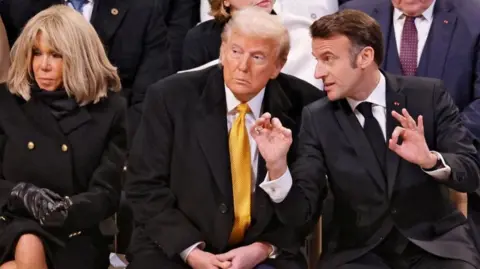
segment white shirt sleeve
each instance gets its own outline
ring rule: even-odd
[[[194,249],[198,247],[198,248],[203,249],[205,247],[205,243],[203,242],[198,242],[194,244],[180,253],[180,256],[185,263],[189,255]]]
[[[292,186],[293,181],[290,172],[288,168],[287,170],[280,178],[273,180],[269,180],[269,173],[267,172],[265,179],[259,186],[261,188],[269,195],[271,200],[275,203],[280,203],[285,199],[289,192]]]
[[[426,171],[422,169],[424,172],[433,177],[439,180],[446,180],[450,177],[451,173],[451,167],[446,164],[444,159],[442,155],[439,153],[435,151],[432,151],[432,153],[436,154],[440,159],[443,165],[443,167],[439,169],[432,171]]]

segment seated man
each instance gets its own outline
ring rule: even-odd
[[[449,93],[458,107],[465,125],[479,140],[480,138],[480,29],[479,24],[480,0],[415,0],[411,1],[389,0],[356,0],[343,5],[343,9],[356,9],[368,13],[379,22],[384,36],[386,58],[381,67],[384,70],[395,74],[412,75],[442,79]],[[470,193],[468,199],[468,215],[473,219],[478,219],[480,204],[474,204],[480,201],[479,193]],[[476,222],[477,229],[480,229],[480,220]]]
[[[288,170],[286,157],[291,140],[291,131],[282,126],[281,119],[272,119],[268,113],[258,119],[251,132],[268,167],[269,185],[262,185],[276,205],[274,210],[281,222],[290,227],[300,225],[317,216],[326,195],[327,181],[334,198],[333,226],[336,234],[336,244],[322,255],[320,263],[324,268],[351,269],[355,268],[474,269],[480,267],[480,255],[476,249],[465,217],[449,198],[449,188],[461,192],[474,192],[480,185],[480,168],[478,155],[473,137],[463,124],[456,106],[440,80],[427,78],[397,76],[378,70],[383,60],[383,42],[380,27],[376,21],[361,11],[347,10],[318,19],[311,27],[313,53],[317,59],[316,78],[324,80],[327,97],[308,106],[304,110],[298,141],[298,154],[295,162]]]
[[[295,134],[298,129],[302,107],[322,97],[323,93],[313,86],[301,80],[280,72],[287,59],[290,43],[288,32],[278,17],[252,7],[235,13],[223,31],[220,58],[221,67],[215,66],[202,70],[177,74],[156,83],[149,88],[142,121],[131,150],[126,186],[127,199],[133,209],[136,227],[127,256],[131,269],[166,268],[231,268],[307,268],[304,258],[299,251],[316,220],[296,228],[285,228],[275,216],[272,205],[266,193],[258,185],[264,181],[267,168],[247,130],[264,111],[280,118]]]

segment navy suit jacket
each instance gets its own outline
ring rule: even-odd
[[[423,51],[417,72],[417,76],[429,77],[441,79],[462,113],[462,117],[465,121],[465,125],[476,137],[480,139],[480,15],[480,0],[437,0],[434,9],[434,18],[425,47]],[[354,0],[342,5],[339,9],[354,9],[362,11],[368,14],[379,22],[384,36],[385,51],[392,45],[396,53],[387,53],[385,59],[388,63],[388,69],[384,61],[382,69],[395,74],[401,74],[399,57],[394,39],[390,39],[390,32],[394,33],[393,24],[393,8],[391,0]],[[392,65],[393,60],[397,63]]]

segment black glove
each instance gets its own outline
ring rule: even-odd
[[[29,183],[25,183],[21,182],[16,185],[12,190],[11,194],[11,198],[15,201],[21,201],[24,207],[35,219],[39,220],[52,210],[54,209],[54,206],[57,201],[62,201],[63,198],[49,189],[39,188],[34,185]]]
[[[46,215],[42,216],[40,219],[40,223],[42,226],[49,227],[62,227],[64,223],[68,216],[68,211],[71,206],[72,206],[72,202],[69,197],[64,197],[61,201],[57,201]]]

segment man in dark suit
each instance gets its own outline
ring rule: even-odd
[[[282,126],[281,119],[272,119],[268,113],[258,119],[251,132],[266,163],[271,184],[264,188],[275,204],[276,215],[286,225],[302,225],[318,212],[326,195],[327,181],[334,198],[333,227],[336,234],[335,244],[324,254],[319,264],[325,268],[413,268],[417,269],[432,268],[455,269],[480,267],[480,259],[464,216],[449,199],[449,188],[462,192],[474,191],[480,184],[480,167],[477,150],[473,145],[473,137],[463,125],[454,102],[446,92],[441,80],[423,78],[396,76],[379,70],[383,59],[383,46],[381,29],[376,21],[361,11],[347,10],[318,19],[311,27],[313,53],[317,60],[316,77],[324,80],[327,97],[304,108],[296,162],[288,169],[285,157],[291,141],[291,131]]]
[[[480,2],[476,0],[416,0],[412,1],[398,0],[353,0],[341,6],[341,9],[355,9],[365,12],[378,21],[383,31],[385,59],[380,67],[385,71],[401,75],[413,75],[441,79],[445,84],[447,90],[460,110],[466,126],[476,137],[480,138],[480,31],[479,24]]]
[[[476,137],[480,139],[480,31],[479,24],[480,4],[479,0],[428,0],[424,1],[418,0],[411,1],[399,0],[354,0],[342,6],[341,9],[356,9],[367,13],[379,22],[384,36],[386,58],[381,67],[383,69],[394,74],[413,75],[441,79],[458,107],[465,125]],[[471,193],[468,198],[469,214],[473,219],[480,218],[479,204],[475,204],[480,200],[479,194]],[[480,230],[480,221],[476,224]],[[410,67],[408,63],[415,63]]]
[[[137,227],[127,256],[130,261],[129,268],[227,268],[230,264],[234,268],[306,268],[305,260],[299,251],[316,220],[298,228],[285,228],[277,219],[267,195],[259,186],[270,184],[264,181],[267,168],[247,130],[263,110],[279,117],[296,133],[302,108],[307,104],[322,97],[323,93],[308,83],[280,72],[287,58],[289,47],[288,32],[277,17],[252,7],[235,13],[225,30],[220,59],[222,67],[214,66],[203,70],[187,72],[171,76],[153,85],[148,91],[142,120],[131,151],[126,186],[127,199],[132,206]]]
[[[94,26],[104,45],[109,59],[118,69],[123,88],[122,90],[128,101],[130,108],[128,115],[129,131],[129,137],[133,137],[133,133],[140,120],[141,106],[147,87],[160,79],[173,73],[169,52],[166,27],[160,15],[162,11],[157,0],[21,0],[4,0],[0,5],[0,12],[5,24],[10,43],[13,44],[23,27],[29,19],[42,10],[54,4],[66,4],[79,11]]]

